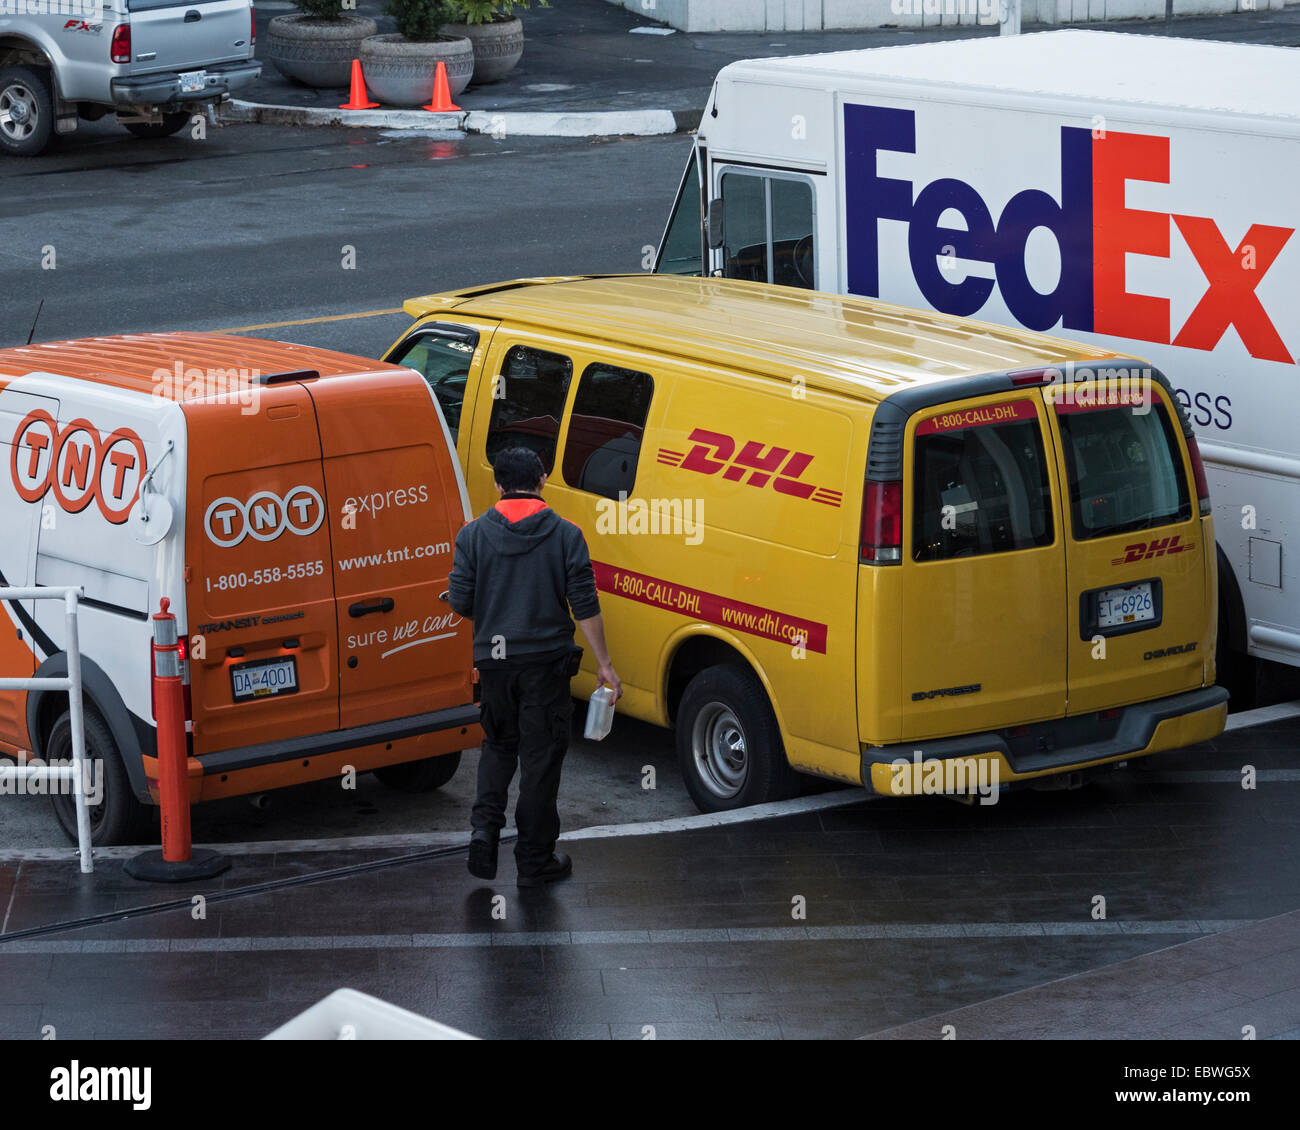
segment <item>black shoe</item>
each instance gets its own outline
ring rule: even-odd
[[[572,860],[566,853],[556,852],[548,863],[541,870],[528,874],[520,874],[517,879],[517,886],[522,887],[537,887],[568,878],[572,873]]]
[[[495,879],[498,867],[498,836],[491,833],[475,831],[472,836],[469,847],[467,867],[471,875],[481,879]]]

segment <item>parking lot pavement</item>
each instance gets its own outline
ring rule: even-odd
[[[737,59],[825,52],[999,34],[997,26],[939,25],[924,29],[887,28],[864,30],[753,33],[633,34],[631,29],[657,26],[651,10],[632,12],[600,0],[567,0],[562,4],[522,12],[527,45],[519,66],[500,83],[470,86],[455,102],[467,111],[526,113],[616,111],[663,109],[679,113],[681,127],[694,128],[718,70]],[[1106,30],[1293,45],[1300,43],[1300,11],[1267,10],[1208,16],[1181,16],[1171,20],[1124,20],[1087,25]],[[283,106],[336,109],[347,99],[345,89],[316,90],[286,80],[266,57],[266,23],[290,9],[287,3],[257,5],[262,78],[237,93],[241,101]],[[356,11],[377,20],[381,33],[393,30],[392,21],[375,0],[362,0]],[[1046,30],[1046,25],[1026,25],[1026,31]]]
[[[624,829],[625,834],[572,839],[575,879],[541,891],[516,891],[508,847],[497,884],[469,879],[460,849],[358,848],[245,852],[219,882],[158,889],[128,880],[119,853],[83,878],[70,860],[0,864],[0,905],[5,905],[0,975],[0,1036],[34,1036],[47,1024],[61,1037],[261,1036],[338,987],[350,986],[483,1037],[851,1037],[879,1034],[1092,970],[1100,977],[1033,997],[1036,1036],[1195,1037],[1245,1017],[1261,1038],[1286,1036],[1300,1026],[1295,910],[1300,907],[1300,752],[1294,713],[1259,726],[1236,728],[1214,743],[1160,759],[1149,771],[1118,772],[1079,792],[1012,792],[990,807],[960,805],[938,798],[864,801],[849,793],[802,798],[791,815],[723,824],[699,817],[688,830]],[[957,1017],[988,1035],[1025,1034],[1027,1004],[1006,1003]],[[1162,1007],[1105,1011],[1148,974]],[[1241,787],[1245,768],[1253,770],[1255,788]]]

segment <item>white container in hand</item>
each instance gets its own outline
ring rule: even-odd
[[[604,739],[611,730],[614,713],[615,692],[612,687],[601,685],[590,697],[585,725],[584,737],[589,740],[599,741]]]

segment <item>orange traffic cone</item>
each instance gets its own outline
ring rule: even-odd
[[[352,63],[350,96],[349,101],[338,108],[346,110],[361,110],[379,107],[378,103],[368,101],[361,66],[359,59],[354,59]]]
[[[421,108],[431,112],[444,112],[459,111],[460,107],[451,102],[445,62],[438,61],[436,71],[433,97],[431,103]]]

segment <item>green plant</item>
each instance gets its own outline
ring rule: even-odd
[[[488,23],[496,16],[512,16],[515,8],[526,9],[531,7],[533,0],[444,0],[452,13],[451,21],[472,25]],[[549,7],[548,0],[538,0],[538,7]]]
[[[406,40],[416,42],[428,42],[438,39],[443,24],[454,20],[454,14],[450,0],[385,0],[385,11],[393,18],[398,33]]]
[[[294,0],[294,6],[300,11],[311,17],[330,20],[338,18],[342,13],[342,0]]]

